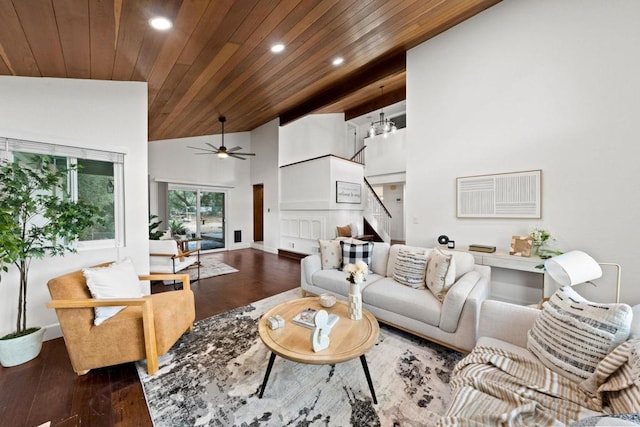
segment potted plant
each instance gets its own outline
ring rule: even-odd
[[[5,367],[18,365],[36,357],[40,352],[44,330],[37,327],[27,328],[27,292],[29,268],[33,258],[62,255],[67,252],[75,252],[72,242],[86,229],[102,222],[98,214],[98,209],[84,202],[71,200],[67,187],[68,171],[73,168],[56,168],[49,157],[34,156],[34,163],[27,166],[16,162],[1,161],[0,166],[0,264],[1,272],[8,272],[8,266],[13,264],[19,271],[16,331],[0,338],[0,364]]]
[[[169,225],[172,236],[182,236],[182,237],[186,236],[187,232],[186,228],[182,222],[175,219],[171,219]]]
[[[158,220],[158,216],[156,215],[150,215],[149,218],[149,239],[152,240],[158,240],[165,234],[164,231],[158,230],[158,228],[162,222]]]

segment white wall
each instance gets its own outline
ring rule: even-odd
[[[0,137],[7,137],[80,147],[92,148],[126,153],[124,166],[125,196],[125,229],[126,247],[119,249],[119,256],[131,258],[140,274],[147,274],[149,269],[147,234],[147,83],[0,76]],[[54,311],[44,306],[50,299],[45,283],[51,278],[84,267],[116,259],[116,249],[85,250],[77,254],[69,254],[62,257],[32,261],[29,278],[28,303],[28,325],[48,327],[45,340],[60,336]],[[17,301],[17,272],[12,269],[2,276],[2,297],[0,301],[0,335],[14,331]]]
[[[344,119],[344,114],[316,114],[306,116],[284,126],[280,127],[279,140],[279,166],[285,165],[329,154],[349,158],[353,155],[353,141],[346,138],[346,125]]]
[[[390,226],[390,236],[392,240],[405,240],[404,207],[404,185],[403,181],[398,183],[390,184],[383,184],[383,203],[391,215]]]
[[[640,192],[637,162],[640,157],[640,58],[637,54],[640,43],[640,2],[633,0],[522,0],[502,2],[407,53],[407,111],[409,122],[422,124],[407,129],[407,236],[409,244],[434,246],[437,236],[444,233],[456,241],[457,248],[472,243],[485,243],[507,249],[511,235],[526,234],[531,226],[540,225],[550,229],[557,238],[557,247],[562,250],[582,249],[598,260],[620,262],[623,268],[621,300],[630,303],[640,303],[640,288],[635,283],[640,274],[637,245]],[[460,176],[517,171],[543,169],[543,216],[541,220],[503,220],[455,219],[455,178]],[[598,289],[590,292],[604,300],[613,293],[604,280]]]
[[[251,144],[256,156],[251,159],[251,185],[263,184],[264,188],[263,197],[263,250],[268,252],[277,253],[280,238],[279,207],[279,173],[278,164],[279,146],[278,142],[279,130],[278,119],[274,120],[251,131]]]
[[[206,136],[154,141],[149,143],[149,169],[151,193],[157,193],[157,181],[181,184],[190,184],[217,187],[227,190],[226,235],[228,249],[248,248],[253,239],[253,229],[252,190],[250,178],[252,160],[243,160],[231,158],[221,159],[214,155],[196,155],[198,151],[187,147],[207,147],[204,143],[209,143],[217,147],[221,145],[221,135]],[[251,143],[250,132],[225,134],[225,147],[242,146],[242,152],[251,152]],[[235,230],[242,230],[242,242],[233,244],[233,234]],[[152,212],[157,212],[158,206],[152,206]],[[151,200],[157,200],[156,196]]]

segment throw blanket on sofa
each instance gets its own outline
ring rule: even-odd
[[[506,426],[561,426],[590,415],[605,412],[602,401],[614,396],[604,395],[615,390],[614,395],[624,394],[624,405],[615,411],[636,412],[634,405],[639,404],[640,378],[640,343],[629,341],[619,346],[599,367],[597,380],[592,380],[589,387],[580,386],[537,363],[515,354],[493,347],[477,347],[455,367],[451,383],[453,400],[446,414],[438,424],[442,426],[479,426],[483,425]],[[591,393],[587,389],[596,390]]]

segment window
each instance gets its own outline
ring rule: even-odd
[[[73,200],[81,200],[98,207],[104,219],[104,223],[87,230],[78,239],[76,243],[78,249],[89,248],[123,246],[124,240],[123,166],[124,155],[117,153],[113,153],[96,150],[84,149],[20,140],[8,139],[5,143],[5,148],[12,156],[14,162],[19,162],[27,165],[48,156],[56,167],[67,168],[72,165],[77,165],[77,169],[69,171],[69,175],[67,183],[68,188],[60,189],[67,191]]]

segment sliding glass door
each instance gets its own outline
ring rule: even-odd
[[[191,187],[187,188],[170,185],[168,194],[169,214],[169,227],[174,235],[183,235],[187,238],[201,238],[201,246],[202,250],[224,249],[226,245],[225,216],[226,195],[224,191],[216,191],[203,188]],[[190,250],[198,244],[194,241],[187,244]]]

